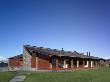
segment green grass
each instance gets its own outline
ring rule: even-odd
[[[70,71],[66,72],[36,72],[32,73],[29,75],[27,75],[27,79],[26,77],[25,82],[110,82],[110,69],[106,68],[108,69],[104,69],[88,70],[80,70],[74,71],[68,72]],[[21,73],[25,74],[25,72],[0,72],[0,82],[9,82],[10,79],[14,77],[14,76],[19,74]]]
[[[0,72],[0,82],[9,82],[9,80],[13,78],[17,73],[18,72]]]
[[[48,72],[44,73],[38,72],[40,73],[35,72],[37,73],[32,73],[28,76],[27,77],[25,81],[26,82],[110,82],[110,69],[99,69],[95,70],[80,70],[69,72]]]

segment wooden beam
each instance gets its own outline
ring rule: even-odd
[[[77,60],[77,68],[79,68],[79,60]]]
[[[72,58],[71,61],[71,68],[74,68],[74,63],[73,65],[74,62]]]
[[[58,59],[56,57],[56,68],[58,68]]]

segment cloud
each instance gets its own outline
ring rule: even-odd
[[[0,61],[5,60],[7,60],[7,58],[0,56]]]

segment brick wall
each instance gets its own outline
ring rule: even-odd
[[[12,67],[19,67],[23,66],[23,58],[12,58],[14,59],[9,59],[9,66]]]
[[[40,54],[38,57],[38,70],[49,70],[50,68],[50,57],[48,55]]]
[[[36,68],[36,55],[33,53],[31,57],[31,66],[32,68]]]

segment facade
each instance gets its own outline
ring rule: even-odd
[[[20,68],[18,69],[22,68],[22,69],[27,71],[46,70],[65,70],[82,69],[86,69],[93,68],[104,67],[105,65],[105,61],[104,59],[92,56],[90,56],[90,52],[86,52],[88,53],[85,55],[83,53],[79,53],[76,51],[73,52],[69,51],[64,51],[62,47],[62,50],[53,49],[40,47],[32,46],[28,45],[24,45],[23,48],[23,54],[9,58],[9,67],[12,68],[17,68],[15,69]]]
[[[65,70],[78,69],[94,68],[100,67],[104,67],[105,65],[105,61],[104,59],[92,56],[90,56],[90,52],[87,52],[87,55],[82,54],[84,53],[79,53],[75,51],[74,52],[68,51],[64,51],[62,47],[62,50],[53,49],[40,47],[32,46],[28,45],[24,45],[23,56],[23,64],[24,70],[63,70],[67,69]]]

